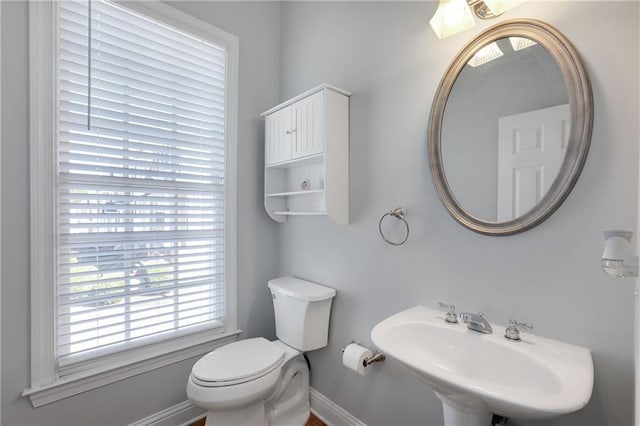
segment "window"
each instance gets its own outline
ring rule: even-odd
[[[235,186],[237,38],[163,5],[149,3],[135,7],[97,0],[81,0],[31,5],[32,45],[41,54],[32,59],[32,133],[32,231],[33,389],[45,386],[60,380],[88,376],[100,371],[203,345],[201,353],[212,339],[235,334]],[[51,33],[33,23],[46,23],[47,16]],[[34,69],[33,60],[50,73]]]

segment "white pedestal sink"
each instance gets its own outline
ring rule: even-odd
[[[469,330],[465,324],[449,324],[444,321],[444,316],[440,311],[423,306],[417,306],[394,315],[382,321],[372,329],[371,338],[376,346],[408,368],[424,381],[433,387],[437,397],[443,402],[445,426],[490,426],[492,414],[521,419],[546,419],[579,410],[586,405],[591,396],[593,385],[593,362],[588,349],[529,334],[524,335],[521,342],[509,341],[503,337],[504,327],[493,324],[494,334],[483,334]]]

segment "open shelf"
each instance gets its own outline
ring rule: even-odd
[[[309,190],[301,191],[283,192],[266,194],[265,196],[268,197],[283,197],[294,196],[311,195],[324,193],[324,189],[320,189],[316,190]]]
[[[284,216],[301,216],[322,215],[328,215],[327,211],[310,211],[306,212],[300,211],[277,211],[272,213],[273,215]]]
[[[287,168],[298,167],[306,165],[321,164],[324,160],[324,153],[316,154],[304,157],[294,159],[283,162],[270,164],[266,165],[265,168]]]

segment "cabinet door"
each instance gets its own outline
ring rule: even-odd
[[[292,136],[291,114],[289,108],[272,113],[265,118],[265,164],[267,165],[287,161],[291,159]]]
[[[324,152],[324,122],[323,118],[324,104],[324,93],[321,91],[295,103],[290,107],[292,119],[294,125],[292,131],[293,136],[291,158],[294,159]]]

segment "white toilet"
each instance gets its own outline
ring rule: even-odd
[[[332,300],[336,293],[334,289],[293,277],[283,277],[269,281],[268,286],[271,292],[274,306],[277,340],[272,342],[262,338],[252,338],[228,344],[209,353],[194,364],[187,385],[187,395],[193,404],[208,410],[206,425],[304,425],[309,416],[309,369],[302,353],[327,346],[329,317]]]

